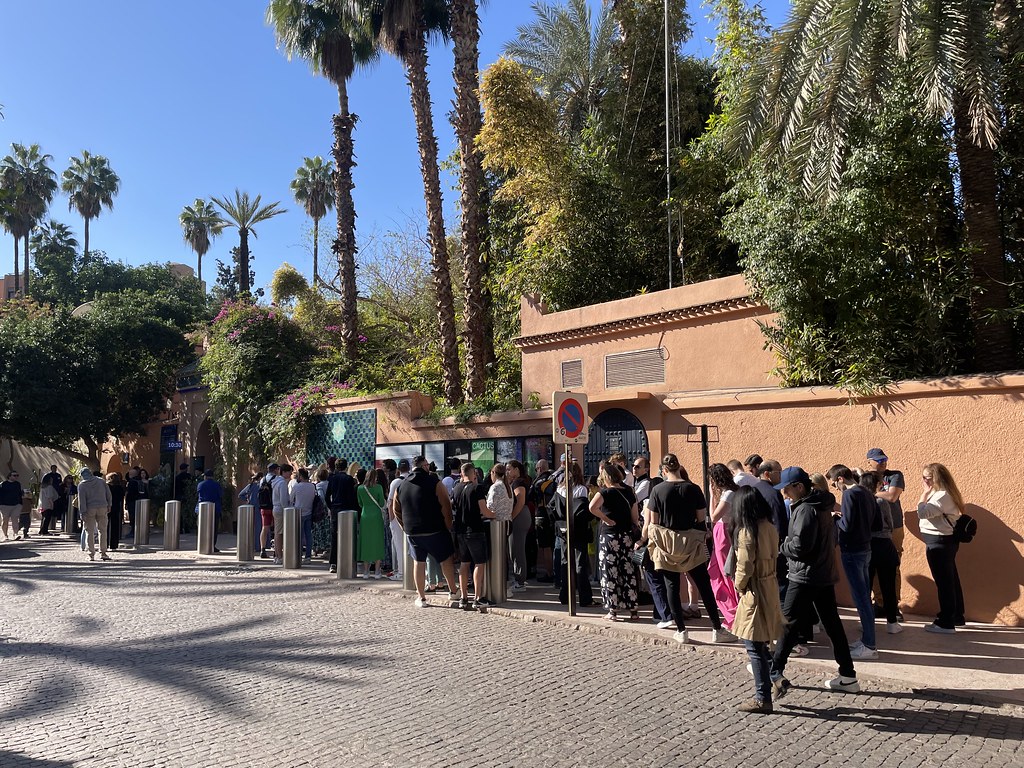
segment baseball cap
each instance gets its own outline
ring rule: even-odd
[[[408,459],[402,458],[398,463],[397,467],[399,471],[408,471],[410,468],[410,463]]]
[[[795,466],[790,466],[781,471],[781,482],[774,486],[775,489],[780,490],[791,484],[799,482],[809,489],[811,486],[810,478],[803,468]]]
[[[877,462],[883,462],[887,461],[887,457],[883,450],[879,448],[872,448],[867,451],[866,458]]]

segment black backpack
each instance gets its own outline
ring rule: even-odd
[[[271,479],[264,478],[259,487],[258,494],[258,502],[260,509],[273,509],[273,491]]]
[[[953,534],[953,538],[960,543],[970,543],[976,535],[978,528],[976,519],[966,513],[962,513],[952,524]],[[945,518],[949,523],[949,517]]]

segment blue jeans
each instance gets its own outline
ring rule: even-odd
[[[862,643],[872,649],[876,648],[875,627],[875,618],[870,593],[871,589],[870,564],[871,552],[869,550],[860,552],[841,552],[841,560],[850,588],[853,601],[859,616],[862,628]]]
[[[771,669],[772,661],[768,649],[768,642],[759,641],[742,640],[750,659],[755,685],[755,696],[758,701],[765,703],[772,703],[772,692]]]
[[[307,515],[303,515],[301,519],[301,532],[304,549],[304,554],[306,558],[311,558],[312,550],[312,514]]]

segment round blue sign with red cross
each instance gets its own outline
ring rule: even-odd
[[[566,438],[575,439],[580,435],[585,425],[585,412],[580,402],[573,398],[568,398],[561,403],[557,413],[557,423],[560,431]]]

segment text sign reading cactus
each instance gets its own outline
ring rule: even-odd
[[[553,424],[553,442],[560,444],[587,444],[589,437],[588,401],[586,395],[569,392],[554,392],[552,396]]]

